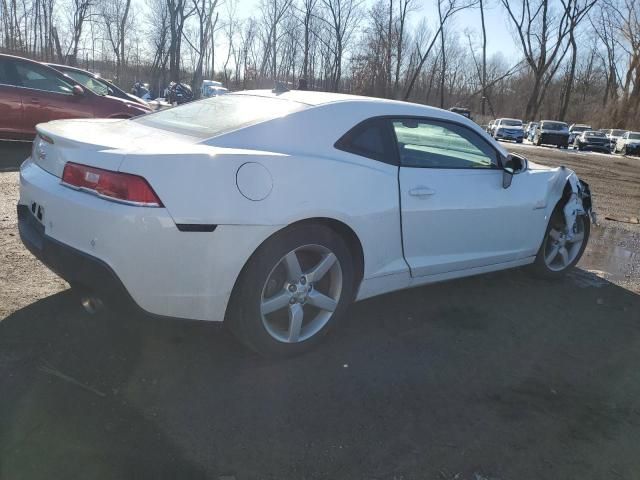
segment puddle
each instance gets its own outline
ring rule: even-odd
[[[640,236],[625,230],[592,226],[589,242],[584,254],[577,266],[601,278],[615,283],[619,282],[626,283],[633,279],[637,280],[640,276]]]

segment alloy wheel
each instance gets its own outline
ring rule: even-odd
[[[289,252],[279,260],[268,276],[262,289],[260,309],[263,325],[268,333],[276,340],[286,343],[295,343],[305,341],[317,333],[329,322],[339,303],[343,285],[343,272],[337,256],[326,247],[319,245],[304,245]]]
[[[570,266],[580,253],[583,244],[585,240],[584,219],[580,216],[576,218],[575,227],[575,231],[570,234],[565,226],[554,225],[549,231],[545,240],[544,257],[544,261],[548,269],[552,271],[562,271]]]

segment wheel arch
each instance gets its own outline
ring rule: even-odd
[[[234,282],[230,297],[233,297],[233,293],[237,289],[238,283],[249,263],[261,246],[270,239],[288,229],[296,226],[317,224],[327,226],[347,242],[347,246],[352,254],[354,273],[354,299],[357,295],[364,276],[364,266],[365,264],[363,247],[359,237],[352,228],[343,221],[328,217],[311,217],[292,222],[277,230],[262,240],[251,255],[246,259]],[[225,318],[229,308],[229,303],[226,307]]]
[[[365,264],[364,251],[361,240],[353,228],[343,221],[332,217],[322,216],[311,217],[293,221],[263,240],[262,244],[275,235],[281,233],[282,231],[295,226],[318,224],[326,226],[333,230],[338,235],[345,240],[352,255],[354,271],[354,278],[355,282],[354,287],[354,291],[356,296],[364,276],[364,268]]]

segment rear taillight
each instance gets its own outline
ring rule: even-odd
[[[157,207],[163,206],[159,198],[145,179],[136,175],[111,171],[75,163],[69,161],[64,168],[62,179],[64,185],[98,195],[107,199],[136,206]]]

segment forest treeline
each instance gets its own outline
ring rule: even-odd
[[[249,18],[239,18],[237,0],[39,0],[0,0],[0,51],[47,61],[74,65],[96,71],[127,89],[136,81],[148,82],[157,94],[173,79],[190,83],[197,94],[202,78],[216,78],[232,89],[271,87],[276,80],[295,87],[302,78],[309,88],[407,100],[446,108],[465,105],[481,120],[505,115],[530,120],[542,118],[587,122],[599,127],[640,129],[640,3],[636,0],[426,0],[305,0],[260,0]],[[487,40],[492,34],[485,21],[487,9],[499,10],[513,38],[509,56],[499,52],[487,53]],[[456,22],[457,14],[472,8],[478,24],[463,31]]]

